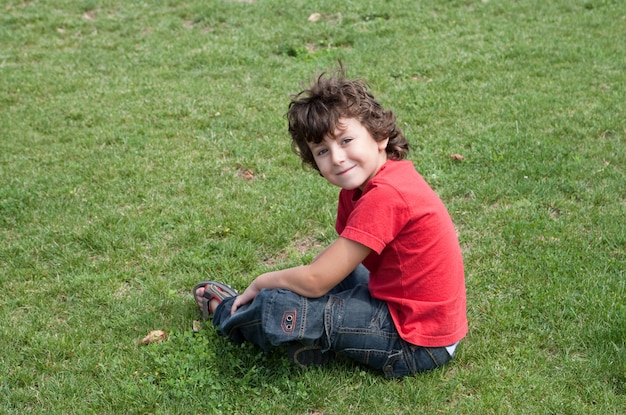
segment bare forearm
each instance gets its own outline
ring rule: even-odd
[[[252,301],[262,289],[274,289],[281,288],[289,290],[306,297],[315,298],[323,295],[329,290],[323,291],[320,287],[324,286],[315,283],[314,279],[309,276],[307,266],[298,267],[265,273],[258,276],[246,289],[242,294],[235,299],[231,308],[231,313],[235,313],[239,307]]]
[[[313,298],[322,296],[333,287],[326,287],[320,283],[320,279],[315,277],[310,266],[305,265],[266,273],[258,276],[252,283],[256,290],[281,288],[286,289],[303,296]]]
[[[234,314],[240,306],[251,302],[262,289],[286,289],[305,297],[314,298],[323,296],[351,272],[369,254],[370,249],[363,245],[340,237],[314,259],[311,264],[266,273],[258,276],[241,295],[235,299],[230,312]]]

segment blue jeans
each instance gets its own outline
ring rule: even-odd
[[[325,296],[318,298],[307,298],[284,289],[262,290],[250,304],[241,307],[234,315],[229,314],[233,298],[225,299],[215,310],[213,322],[221,334],[239,342],[246,340],[266,350],[278,346],[290,346],[294,344],[319,347],[323,351],[332,351],[358,362],[382,371],[386,377],[392,378],[429,370],[442,365],[451,359],[445,347],[422,347],[410,344],[399,337],[385,302],[372,298],[367,285],[369,274],[366,268],[361,265]]]

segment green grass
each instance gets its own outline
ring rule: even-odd
[[[330,1],[312,2],[209,0],[143,2],[101,1],[4,1],[0,10],[0,414],[53,413],[415,414],[622,414],[626,406],[626,4],[620,0],[418,1]],[[313,172],[304,170],[290,148],[284,115],[290,95],[321,70],[343,61],[350,76],[365,78],[384,105],[394,109],[412,146],[411,160],[446,203],[457,226],[466,262],[470,332],[450,366],[426,374],[393,381],[343,360],[304,372],[290,366],[281,350],[266,354],[249,345],[237,346],[218,336],[210,327],[194,334],[191,323],[200,316],[189,292],[196,282],[207,277],[223,279],[240,289],[265,270],[307,262],[334,237],[333,223],[337,191]],[[141,346],[138,341],[152,329],[165,329],[171,337],[163,343]],[[323,15],[315,24],[306,19],[315,11]],[[252,181],[243,172],[253,170]]]

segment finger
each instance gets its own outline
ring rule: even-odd
[[[239,298],[238,298],[233,301],[233,305],[231,307],[231,315],[235,313],[239,306],[238,301],[239,303]]]

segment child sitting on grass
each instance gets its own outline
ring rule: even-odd
[[[278,346],[287,347],[294,362],[302,366],[322,363],[337,354],[382,371],[386,377],[399,377],[436,368],[451,359],[459,342],[467,333],[466,306],[463,260],[453,223],[441,200],[406,159],[408,144],[391,111],[383,109],[361,81],[347,80],[342,70],[320,76],[311,87],[293,97],[287,115],[293,147],[304,163],[316,170],[330,183],[341,188],[335,227],[339,236],[309,264],[258,275],[241,295],[224,283],[205,280],[194,287],[194,295],[205,316],[213,313],[213,323],[222,334],[236,341],[249,341],[266,350]]]

